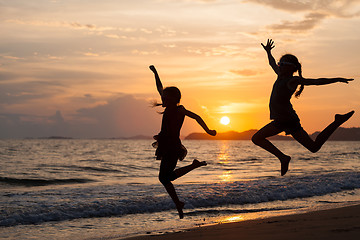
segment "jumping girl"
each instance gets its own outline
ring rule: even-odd
[[[194,113],[185,109],[184,106],[180,105],[181,94],[178,88],[174,87],[166,87],[164,90],[158,74],[154,66],[150,65],[149,69],[154,72],[157,88],[162,100],[162,104],[156,104],[156,106],[161,106],[165,108],[163,115],[161,129],[160,133],[153,138],[158,141],[152,145],[157,148],[155,154],[158,160],[161,160],[160,166],[159,179],[172,199],[176,206],[180,218],[183,219],[183,212],[184,202],[180,201],[173,185],[171,182],[178,178],[199,167],[207,165],[205,161],[201,162],[195,159],[190,165],[174,170],[178,160],[183,160],[187,154],[187,150],[182,144],[180,140],[180,132],[185,116],[195,119],[204,130],[210,135],[215,136],[217,131],[213,130],[209,130],[209,129],[201,117]]]
[[[301,65],[298,60],[294,55],[288,54],[283,55],[277,65],[271,51],[275,46],[272,40],[268,38],[266,46],[261,44],[267,53],[269,64],[277,75],[277,79],[274,83],[270,99],[270,119],[274,120],[259,130],[252,138],[253,143],[263,148],[277,157],[281,163],[281,176],[286,175],[291,157],[282,152],[269,141],[265,138],[276,135],[284,131],[287,135],[291,134],[293,138],[309,150],[314,153],[318,151],[336,129],[353,115],[354,111],[344,114],[336,114],[334,121],[330,124],[317,136],[315,142],[311,139],[306,131],[302,127],[298,117],[290,102],[291,97],[294,93],[297,98],[303,90],[305,85],[324,85],[338,82],[347,83],[355,79],[337,78],[319,78],[317,79],[303,78]],[[298,72],[299,76],[293,76],[294,72]],[[295,91],[300,84],[300,89],[295,93]]]

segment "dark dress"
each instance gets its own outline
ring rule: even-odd
[[[302,129],[299,118],[292,106],[290,100],[295,91],[290,89],[287,84],[290,79],[286,78],[282,78],[278,77],[273,86],[272,92],[271,94],[269,106],[270,110],[270,119],[272,119],[275,125],[278,129],[286,132],[286,134],[290,134],[295,131]]]
[[[155,154],[157,159],[161,161],[159,177],[160,181],[164,184],[177,178],[174,170],[179,159],[182,160],[184,159],[187,153],[186,149],[182,144],[180,138],[180,130],[183,124],[185,116],[185,109],[182,105],[174,107],[167,107],[163,114],[161,130],[159,134],[153,137],[158,141],[152,144],[157,148]]]

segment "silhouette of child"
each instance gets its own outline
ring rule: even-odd
[[[271,51],[275,46],[272,40],[268,38],[266,46],[261,43],[267,54],[270,65],[277,75],[277,79],[274,83],[270,99],[270,117],[273,121],[266,125],[253,135],[252,139],[253,143],[263,148],[277,157],[281,163],[281,176],[286,175],[291,157],[282,152],[269,141],[265,138],[276,135],[284,131],[287,135],[291,134],[293,138],[309,150],[314,153],[318,151],[336,129],[353,115],[354,111],[344,114],[335,114],[335,120],[324,129],[317,137],[315,141],[311,139],[306,131],[302,127],[298,117],[290,102],[291,97],[294,93],[297,98],[303,90],[305,85],[324,85],[338,82],[347,83],[355,79],[337,78],[319,78],[317,79],[303,78],[301,65],[298,60],[294,55],[288,54],[283,55],[277,65]],[[292,76],[297,71],[300,76]],[[299,90],[295,93],[296,89],[300,85]]]
[[[181,96],[179,89],[175,87],[166,87],[164,90],[156,69],[152,64],[149,68],[154,73],[156,82],[157,89],[162,99],[162,104],[156,104],[156,107],[160,105],[165,108],[163,115],[161,129],[160,133],[153,138],[158,141],[152,145],[157,148],[155,154],[158,160],[161,160],[159,175],[159,180],[164,186],[170,196],[175,204],[180,218],[183,218],[183,212],[184,202],[180,201],[173,185],[171,182],[178,178],[199,167],[207,165],[205,161],[201,162],[195,159],[190,165],[174,170],[176,166],[178,159],[183,160],[185,157],[187,152],[185,147],[181,143],[180,138],[180,132],[185,116],[195,119],[204,130],[210,135],[215,136],[217,131],[213,130],[210,130],[200,116],[190,111],[186,110],[184,106],[179,105]]]

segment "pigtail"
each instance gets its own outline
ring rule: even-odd
[[[158,100],[153,100],[150,102],[150,106],[154,108],[155,107],[162,106],[162,103],[157,101]]]
[[[298,98],[300,96],[304,89],[304,85],[302,84],[299,89],[295,94],[295,97]],[[297,67],[298,73],[300,78],[303,78],[302,73],[302,67],[300,63],[296,64],[298,65]]]
[[[154,108],[160,106],[162,106],[162,103],[157,101],[158,100],[151,100],[150,103],[150,107]],[[163,111],[164,112],[157,111],[157,113],[162,114],[165,112]]]

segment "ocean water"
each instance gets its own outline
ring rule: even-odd
[[[105,239],[122,238],[135,235],[157,234],[210,224],[266,217],[360,203],[360,142],[328,141],[318,153],[311,153],[294,141],[273,141],[276,145],[292,158],[289,171],[284,177],[280,177],[280,163],[276,158],[248,141],[210,141],[184,140],[183,144],[188,148],[188,155],[185,160],[178,163],[178,167],[190,164],[195,158],[208,163],[205,167],[198,168],[173,183],[181,200],[185,202],[185,218],[180,220],[174,205],[157,178],[160,161],[155,160],[152,140],[103,140],[57,139],[28,139],[24,140],[0,140],[0,239]]]

